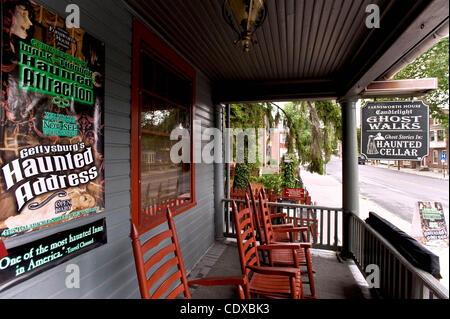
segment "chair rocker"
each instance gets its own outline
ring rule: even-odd
[[[289,249],[294,256],[294,260],[297,260],[296,254],[299,246],[292,247],[292,243],[276,245],[257,245],[253,222],[254,222],[248,196],[246,195],[246,207],[239,211],[235,202],[232,202],[233,213],[240,261],[242,272],[248,279],[248,284],[246,292],[246,297],[282,298],[299,299],[303,298],[303,290],[300,271],[298,264],[294,267],[273,267],[261,266],[259,258],[259,251],[268,251],[276,249]]]
[[[311,256],[309,249],[312,248],[312,244],[307,242],[302,242],[298,243],[291,243],[297,247],[297,254],[293,255],[289,249],[277,249],[268,251],[269,259],[269,264],[272,266],[289,266],[302,267],[306,267],[306,271],[301,271],[302,274],[306,273],[308,276],[308,282],[303,282],[303,284],[309,284],[311,293],[311,295],[304,297],[309,298],[316,298],[314,281]],[[264,237],[265,241],[264,244],[269,246],[282,244],[276,241],[275,236],[276,233],[288,233],[305,232],[305,227],[294,227],[274,228],[272,225],[267,199],[264,198],[263,192],[260,192],[259,197],[259,211],[260,219],[263,224]],[[287,245],[290,243],[285,243],[283,244]]]
[[[247,284],[247,278],[244,276],[222,277],[213,277],[187,281],[184,265],[181,254],[177,235],[170,208],[167,208],[166,218],[168,229],[153,236],[142,245],[137,228],[132,222],[131,236],[136,268],[140,290],[141,297],[144,299],[161,299],[159,298],[173,299],[182,294],[188,299],[191,299],[189,286],[193,285],[212,286],[216,286],[233,285],[237,287],[239,298],[245,299],[244,291]],[[151,268],[162,262],[165,262],[158,268],[147,279],[147,274]],[[145,262],[144,256],[148,253],[153,253]]]

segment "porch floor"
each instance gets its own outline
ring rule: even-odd
[[[313,265],[313,269],[316,271],[315,275],[316,294],[319,299],[370,299],[371,297],[367,284],[364,278],[353,261],[343,261],[338,258],[335,252],[313,249],[311,251]],[[216,241],[194,267],[188,276],[188,280],[196,279],[206,277],[239,275],[241,272],[236,242],[232,240],[228,239],[223,241]],[[191,286],[190,288],[193,299],[237,299],[236,289],[230,286],[214,287]],[[304,285],[305,295],[310,293],[308,285]]]

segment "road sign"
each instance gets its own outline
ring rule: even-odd
[[[445,153],[441,153],[440,156],[441,161],[446,161],[447,157],[447,154]]]

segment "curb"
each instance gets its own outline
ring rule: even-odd
[[[394,168],[396,169],[388,167],[385,165],[379,165],[365,164],[368,166],[385,169],[389,170],[396,171],[412,175],[414,175],[432,178],[442,180],[449,180],[449,176],[450,175],[446,174],[445,179],[442,175],[442,174],[435,173],[427,174],[420,173],[419,171],[412,171],[409,169],[402,168],[399,170],[398,171],[396,167]]]

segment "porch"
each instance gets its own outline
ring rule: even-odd
[[[154,214],[152,199],[155,193],[164,192],[169,173],[173,171],[172,163],[158,170],[155,175],[141,174],[141,168],[155,161],[156,155],[148,146],[157,143],[141,143],[141,115],[148,111],[150,95],[168,105],[169,98],[180,100],[180,96],[161,96],[142,87],[140,60],[154,58],[151,62],[161,79],[179,79],[173,75],[183,75],[185,96],[181,98],[184,102],[172,110],[188,110],[183,123],[190,123],[195,119],[202,120],[202,129],[229,127],[229,103],[329,99],[337,100],[342,106],[343,152],[343,208],[335,208],[274,203],[269,204],[298,218],[316,216],[312,221],[317,233],[308,239],[313,241],[313,264],[318,298],[323,299],[360,299],[373,297],[361,277],[368,265],[380,265],[380,285],[377,291],[387,298],[448,298],[448,291],[442,289],[435,278],[411,265],[383,238],[358,217],[359,203],[356,121],[356,100],[374,95],[371,85],[390,78],[409,61],[428,48],[443,34],[448,33],[448,0],[418,0],[408,7],[400,0],[352,1],[267,1],[267,20],[254,36],[258,42],[247,55],[233,45],[236,37],[223,20],[221,1],[160,1],[122,0],[110,5],[98,0],[88,1],[76,0],[82,10],[82,28],[104,42],[106,51],[105,104],[105,208],[102,213],[10,239],[7,248],[23,245],[63,231],[67,231],[98,218],[104,218],[108,228],[108,242],[104,246],[73,258],[71,262],[81,268],[80,289],[68,289],[66,264],[60,264],[1,293],[0,298],[140,298],[139,287],[130,237],[131,223],[140,224],[141,218]],[[230,170],[221,161],[211,163],[196,163],[189,172],[190,179],[180,180],[181,193],[191,197],[173,197],[175,221],[185,266],[191,279],[216,275],[241,274],[236,247],[228,238],[234,235],[229,208],[230,199],[224,199],[224,187],[229,190]],[[193,298],[235,298],[233,288],[192,288]],[[367,9],[368,4],[377,4],[381,13],[381,28],[366,27]],[[45,6],[64,16],[67,1],[41,0]],[[402,96],[419,96],[431,89],[408,86],[402,90]],[[154,142],[171,133],[165,131],[151,136]],[[146,186],[158,179],[166,180],[155,188]],[[383,96],[398,96],[398,88],[392,92],[383,92]],[[346,260],[337,259],[341,252],[350,257]],[[146,224],[141,224],[143,230],[154,231]],[[156,73],[147,72],[148,78],[156,78]],[[146,104],[140,96],[146,95]]]
[[[321,299],[351,299],[356,300],[373,298],[368,288],[366,281],[359,271],[355,263],[350,260],[345,261],[339,258],[336,252],[318,249],[312,249],[311,253],[313,265],[316,272],[314,276],[317,296]],[[238,250],[235,241],[229,239],[225,239],[220,241],[216,241],[194,267],[188,276],[188,280],[192,280],[207,277],[241,275],[241,270],[238,255]],[[230,286],[214,287],[191,286],[192,299],[237,299],[238,297],[235,288]],[[332,273],[329,269],[333,269]]]
[[[316,296],[320,299],[427,299],[448,299],[448,291],[430,274],[416,267],[401,254],[389,241],[356,215],[351,213],[344,219],[342,209],[318,206],[270,202],[268,207],[275,213],[284,213],[289,220],[303,221],[301,225],[311,229],[306,240],[314,244],[311,250],[312,264],[315,272],[314,277],[316,288]],[[241,275],[241,269],[231,213],[230,204],[235,201],[240,209],[245,207],[244,201],[237,199],[222,199],[224,227],[223,225],[223,238],[219,237],[195,265],[188,275],[188,280],[192,280],[207,277]],[[238,297],[234,287],[199,287],[194,286],[191,291],[193,299],[233,299]],[[349,222],[348,230],[351,240],[349,248],[350,257],[346,259],[342,253],[344,232],[343,223],[345,219]],[[308,293],[309,285],[304,285],[305,293]],[[367,275],[374,275],[370,279]],[[373,269],[374,264],[378,270]]]

